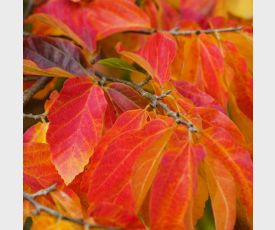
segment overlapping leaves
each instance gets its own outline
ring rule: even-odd
[[[133,1],[121,0],[114,3],[108,0],[82,1],[49,0],[34,10],[34,14],[25,20],[33,26],[32,35],[24,39],[24,74],[29,75],[67,78],[59,93],[55,92],[45,104],[47,119],[29,128],[24,135],[24,190],[34,192],[57,182],[58,190],[41,201],[65,215],[86,220],[88,223],[130,229],[194,229],[198,221],[203,215],[205,202],[210,198],[216,229],[234,229],[236,218],[243,218],[247,224],[251,223],[252,209],[252,167],[251,152],[252,92],[252,61],[251,34],[246,31],[212,35],[173,36],[168,32],[153,32],[149,35],[140,35],[134,50],[123,48],[123,38],[116,47],[117,57],[103,55],[96,43],[103,38],[108,43],[109,36],[126,31],[150,31],[151,27],[167,30],[179,25],[174,31],[205,26],[208,16],[220,11],[222,3],[226,4],[224,16],[229,12],[239,17],[239,9],[224,1],[144,1],[139,8]],[[169,118],[163,108],[156,107],[142,93],[118,80],[118,82],[99,81],[94,71],[100,71],[119,79],[138,81],[137,76],[144,80],[149,75],[152,79],[138,86],[158,95],[170,89],[170,95],[158,98],[180,116],[193,124],[197,128],[195,132]],[[57,223],[52,216],[45,214],[33,217],[33,229],[49,228],[76,229],[83,227],[62,220]],[[233,24],[227,20],[219,18],[210,18],[207,26],[216,28]],[[31,215],[30,206],[24,202],[25,216]],[[104,59],[93,65],[90,56]],[[191,19],[197,22],[181,21],[181,17]],[[242,216],[237,210],[244,206]],[[206,6],[205,11],[200,11],[202,6]]]

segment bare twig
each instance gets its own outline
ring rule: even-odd
[[[152,106],[155,107],[159,106],[160,107],[164,110],[166,111],[167,115],[173,118],[176,122],[176,123],[185,125],[189,130],[191,132],[197,132],[197,130],[195,126],[189,121],[181,117],[179,113],[174,111],[169,108],[170,107],[159,99],[161,99],[171,93],[171,91],[168,91],[158,96],[151,93],[145,90],[138,84],[128,81],[106,76],[101,73],[97,71],[95,71],[95,75],[101,79],[103,79],[107,81],[116,82],[122,83],[127,85],[134,89],[142,96],[150,100]]]
[[[35,208],[33,214],[36,215],[43,211],[44,212],[48,213],[48,214],[57,218],[58,219],[66,220],[83,226],[87,229],[91,229],[98,228],[96,229],[115,230],[119,230],[119,228],[109,227],[107,227],[99,225],[91,224],[87,222],[86,222],[82,219],[66,216],[62,214],[57,211],[47,207],[41,204],[34,199],[40,196],[47,195],[56,189],[56,184],[54,184],[47,188],[39,191],[35,193],[31,194],[24,192],[23,194],[23,198],[31,203]]]
[[[140,86],[144,86],[145,85],[152,79],[151,76],[147,76],[149,77],[146,77],[146,79],[137,84]]]
[[[44,118],[48,115],[46,114],[48,113],[36,114],[35,115],[31,113],[29,114],[25,114],[24,112],[23,117],[24,118],[30,118],[36,120],[42,119],[40,120],[46,119]]]
[[[237,26],[239,27],[231,27],[215,29],[196,30],[179,30],[179,28],[177,27],[172,29],[168,31],[152,29],[147,30],[129,31],[124,32],[127,33],[138,33],[148,35],[150,35],[157,32],[167,32],[174,36],[187,35],[197,35],[205,33],[205,34],[216,33],[229,32],[233,32],[237,31],[242,30],[242,26]]]
[[[158,106],[162,108],[166,112],[168,116],[173,118],[176,122],[176,123],[184,125],[188,128],[190,132],[197,132],[196,128],[191,122],[186,119],[181,117],[179,113],[172,110],[170,108],[167,104],[161,101],[161,99],[165,97],[172,92],[169,90],[165,92],[160,95],[156,95],[149,92],[143,89],[142,86],[146,84],[150,81],[151,77],[150,76],[148,77],[143,81],[139,83],[136,83],[120,79],[107,76],[97,71],[94,71],[96,72],[92,72],[99,78],[98,84],[102,86],[104,85],[106,81],[123,83],[129,86],[138,92],[141,96],[147,98],[150,102],[153,108]],[[37,119],[41,118],[41,115],[35,115],[29,114],[25,114],[24,117],[30,117],[34,119]],[[48,77],[44,77],[42,78],[46,78]]]
[[[24,19],[25,18],[29,15],[32,10],[33,4],[33,0],[28,0],[26,8],[23,17],[24,15]]]
[[[55,190],[56,190],[57,184],[54,184],[45,189],[40,190],[32,194],[29,195],[33,198],[35,198],[39,196],[47,195],[51,192]]]
[[[25,106],[36,92],[37,92],[45,86],[51,79],[47,77],[42,77],[38,79],[31,87],[24,91],[23,100],[23,105]]]
[[[35,81],[39,79],[41,77],[33,76],[25,76],[27,77],[23,77],[23,81]]]

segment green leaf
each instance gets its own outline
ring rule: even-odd
[[[117,58],[106,58],[108,59],[103,59],[98,61],[97,63],[110,67],[124,70],[129,71],[134,71],[138,72],[138,70],[132,66],[127,62],[121,59]]]
[[[213,213],[211,205],[211,202],[209,198],[205,206],[204,213],[203,217],[198,221],[196,228],[196,230],[215,230],[215,225]]]
[[[24,224],[23,229],[24,230],[30,230],[32,226],[32,224],[33,222],[31,217],[27,217]]]

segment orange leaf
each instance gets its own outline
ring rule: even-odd
[[[203,216],[205,208],[205,205],[208,199],[209,195],[209,193],[206,181],[205,180],[205,175],[202,173],[200,173],[200,168],[199,168],[197,188],[196,193],[194,194],[192,206],[192,226],[194,226],[196,225],[198,220]]]
[[[145,29],[150,27],[150,21],[148,17],[141,9],[137,7],[134,3],[127,0],[117,0],[115,3],[111,0],[94,0],[91,5],[91,10],[89,13],[91,25],[96,29],[97,33],[97,40],[102,39],[114,33],[130,30],[133,31]]]
[[[154,179],[157,174],[159,165],[164,153],[165,148],[172,134],[173,128],[171,128],[152,145],[141,154],[137,159],[134,165],[132,177],[132,183],[135,199],[135,209],[136,213],[138,213],[151,186]]]
[[[226,108],[228,97],[227,89],[223,78],[224,76],[224,59],[216,41],[211,35],[202,34],[197,37],[185,38],[178,38],[179,43],[182,48],[178,50],[177,58],[181,58],[174,63],[172,68],[174,68],[173,73],[174,73],[173,78],[176,80],[183,80],[188,81],[198,86],[200,90],[204,91],[213,97],[225,108]]]
[[[40,68],[37,64],[30,60],[24,59],[23,61],[23,65],[24,71],[23,69],[24,74],[29,75],[45,76],[52,77],[61,77],[70,78],[74,75],[57,67],[46,68],[44,69]]]
[[[248,144],[252,145],[253,141],[253,121],[246,116],[239,108],[236,103],[232,95],[231,97],[228,104],[228,109],[230,112],[230,117],[236,124],[242,132],[245,137]]]
[[[212,209],[214,214],[215,226],[217,230],[229,230],[234,229],[234,226],[236,218],[236,192],[234,179],[227,169],[218,161],[212,158],[206,157],[205,165],[205,169],[208,186],[211,200]]]
[[[46,135],[48,128],[48,123],[43,122],[39,122],[37,123],[29,128],[30,129],[26,130],[23,136],[23,141],[24,143],[31,142],[43,143],[46,144]]]
[[[234,177],[236,181],[241,197],[242,201],[246,208],[248,215],[251,215],[252,209],[252,161],[250,157],[250,153],[239,143],[235,141],[232,137],[229,132],[222,128],[213,127],[206,130],[203,133],[202,143],[204,144],[210,157],[216,159],[225,166]]]
[[[50,94],[49,99],[45,101],[44,108],[45,112],[48,112],[54,103],[57,99],[59,95],[58,91],[56,90],[54,91]]]
[[[34,217],[33,219],[33,223],[31,229],[34,230],[42,230],[40,229],[47,230],[83,230],[83,226],[80,225],[75,223],[64,220],[57,220],[56,217],[53,217],[48,214],[42,213],[39,215]]]
[[[62,89],[58,98],[52,106],[48,114],[49,122],[49,129],[47,133],[47,140],[51,149],[53,163],[64,180],[67,185],[73,180],[75,176],[82,172],[88,162],[90,157],[94,153],[94,148],[101,137],[105,110],[107,104],[102,90],[99,86],[93,85],[91,79],[85,78],[74,78],[66,81]]]
[[[62,191],[60,190],[51,192],[50,194],[54,201],[58,211],[60,211],[59,212],[74,218],[83,219],[82,207],[80,201],[80,200],[76,194],[71,190],[67,188],[66,188]]]
[[[37,191],[38,190],[43,189],[55,183],[63,183],[54,166],[51,160],[50,150],[48,144],[31,142],[29,143],[24,143],[24,155],[23,159],[24,171],[24,184],[30,186],[33,190]]]

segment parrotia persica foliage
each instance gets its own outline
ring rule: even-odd
[[[198,222],[204,217],[206,202],[210,202],[216,230],[252,229],[252,100],[252,1],[248,0],[115,0],[47,0],[32,6],[32,10],[24,20],[27,33],[24,37],[24,77],[49,77],[50,81],[43,90],[38,91],[33,97],[37,99],[46,99],[43,119],[27,129],[24,134],[24,191],[30,195],[57,182],[57,189],[45,196],[41,195],[35,198],[41,205],[50,208],[63,216],[58,217],[46,211],[34,214],[35,205],[24,199],[24,220],[32,218],[32,229],[84,229],[88,226],[115,229],[186,230],[199,229]],[[33,81],[24,80],[24,88],[32,87]],[[64,216],[83,221],[79,222],[64,220]]]

